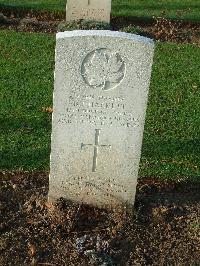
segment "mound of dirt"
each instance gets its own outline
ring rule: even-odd
[[[0,244],[0,265],[118,265],[198,265],[200,261],[200,183],[194,184],[184,182],[170,183],[165,183],[152,179],[141,179],[138,185],[136,201],[133,211],[123,209],[110,212],[104,210],[82,205],[75,205],[61,199],[54,205],[47,202],[48,180],[48,174],[44,173],[26,172],[22,173],[0,173],[0,227],[1,231]]]

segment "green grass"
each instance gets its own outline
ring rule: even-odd
[[[200,159],[199,161],[200,148],[200,61],[196,59],[200,57],[200,49],[192,45],[179,45],[173,44],[159,43],[156,48],[150,92],[143,147],[143,155],[141,163],[141,171],[142,175],[155,176],[161,176],[169,178],[175,176],[196,177],[200,178]]]
[[[174,19],[182,17],[182,19],[189,20],[200,21],[200,2],[196,0],[123,0],[125,1],[117,0],[113,0],[113,7],[112,12],[114,16],[127,16],[144,17],[149,18],[147,17],[160,16]]]
[[[66,0],[0,0],[0,4],[2,4],[6,6],[17,7],[31,8],[49,10],[64,11],[65,9],[66,4]]]
[[[54,55],[54,49],[55,41],[53,36],[40,34],[20,33],[9,31],[0,31],[0,91],[1,95],[0,118],[1,129],[0,134],[0,170],[7,170],[19,169],[24,170],[49,170],[51,119],[51,114],[42,112],[42,108],[52,106]],[[140,176],[152,176],[168,179],[172,178],[187,177],[191,180],[200,179],[200,162],[199,158],[200,150],[200,72],[200,63],[198,59],[200,55],[200,49],[193,45],[181,45],[162,43],[157,43],[156,48],[149,101],[142,154]]]
[[[49,156],[49,150],[51,121],[50,116],[45,113],[41,112],[42,107],[51,105],[52,100],[53,80],[54,54],[54,40],[52,36],[35,34],[27,34],[2,31],[0,33],[0,86],[1,98],[0,115],[1,133],[0,138],[1,156],[0,168],[7,169],[15,169],[19,168],[28,169],[40,169],[48,166]]]
[[[164,16],[170,18],[179,18],[180,14],[183,19],[188,20],[200,21],[200,1],[196,0],[147,0],[112,0],[112,15],[117,16],[125,16],[146,17],[146,18],[154,16]],[[6,6],[11,6],[31,8],[52,10],[61,11],[65,11],[66,0],[0,0],[0,4],[4,4]]]

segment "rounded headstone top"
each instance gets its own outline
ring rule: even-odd
[[[56,38],[57,39],[67,38],[74,37],[90,36],[103,37],[122,38],[144,43],[154,45],[154,41],[152,39],[142,36],[134,34],[127,33],[123,32],[106,30],[77,30],[73,31],[69,31],[61,32],[57,33]]]

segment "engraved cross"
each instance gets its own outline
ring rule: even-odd
[[[98,151],[100,147],[107,147],[111,148],[111,145],[100,145],[99,143],[100,131],[101,131],[100,129],[96,129],[95,132],[95,143],[93,144],[83,144],[82,142],[81,147],[81,149],[86,146],[90,146],[94,147],[94,151],[93,160],[92,172],[96,172],[97,168],[97,163]]]
[[[90,1],[92,0],[88,0],[88,5],[90,5]]]

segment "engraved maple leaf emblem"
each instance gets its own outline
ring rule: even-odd
[[[106,53],[105,49],[101,49],[93,52],[93,53],[86,61],[84,65],[83,75],[85,80],[87,84],[93,87],[99,87],[103,90],[108,90],[113,88],[117,86],[122,80],[124,76],[125,72],[125,65],[119,54],[115,53]]]

